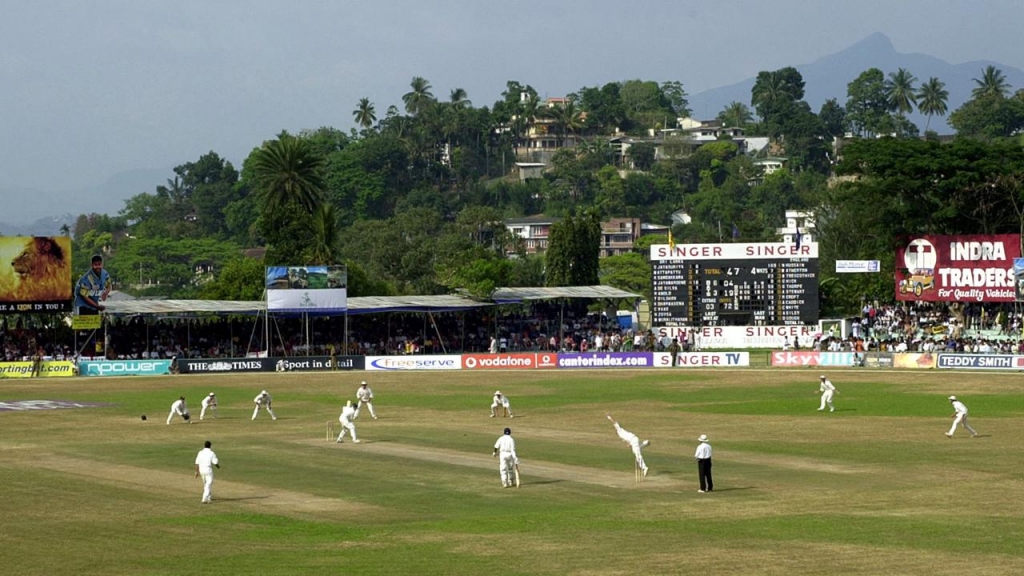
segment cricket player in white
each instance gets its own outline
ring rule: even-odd
[[[377,418],[372,404],[373,394],[372,390],[368,388],[368,385],[366,381],[362,381],[360,386],[357,390],[358,405],[356,406],[354,419],[358,417],[360,409],[365,405],[369,411],[373,419],[376,420]]]
[[[507,397],[503,396],[500,391],[496,391],[492,399],[491,412],[490,417],[495,417],[497,408],[503,408],[508,414],[510,418],[514,417],[511,412],[510,403]]]
[[[607,419],[612,422],[618,435],[621,439],[629,444],[635,457],[636,465],[641,469],[644,476],[648,474],[648,469],[642,455],[642,450],[650,444],[650,440],[645,440],[641,443],[638,437],[634,434],[624,429],[608,414],[606,414]]]
[[[818,393],[821,393],[821,402],[818,411],[823,411],[827,403],[830,412],[834,412],[834,407],[832,401],[833,396],[836,392],[834,385],[824,375],[820,375],[820,384]]]
[[[172,404],[166,423],[168,426],[176,414],[181,416],[185,421],[191,424],[190,415],[185,402],[185,397],[182,396]]]
[[[499,459],[499,472],[503,488],[507,488],[514,485],[514,469],[519,463],[515,447],[515,442],[511,435],[511,428],[505,428],[504,433],[495,443],[492,456],[497,456]]]
[[[352,405],[351,400],[348,400],[339,417],[339,421],[341,425],[341,430],[337,438],[336,442],[341,443],[347,430],[350,433],[353,443],[360,443],[356,435],[356,430],[353,422],[351,421],[355,418],[356,410]]]
[[[948,398],[952,405],[955,412],[952,416],[953,420],[952,426],[946,436],[952,438],[958,424],[962,425],[973,437],[977,437],[977,432],[969,425],[967,416],[968,412],[967,407],[954,396],[949,396]]]
[[[212,486],[214,477],[213,468],[220,468],[217,456],[211,449],[211,442],[207,440],[204,445],[204,447],[197,455],[195,462],[195,477],[202,477],[204,485],[201,503],[211,503],[211,498]]]
[[[205,415],[208,409],[210,409],[214,418],[216,418],[217,406],[217,401],[214,393],[210,392],[201,402],[201,409],[200,420],[204,420]]]
[[[262,390],[261,393],[254,398],[255,408],[251,419],[255,420],[262,405],[270,415],[273,421],[277,419],[272,409],[272,398],[266,390]]]

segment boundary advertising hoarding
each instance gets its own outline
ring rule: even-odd
[[[424,356],[365,356],[365,370],[374,371],[425,370],[459,370],[463,368],[461,355],[428,355]]]
[[[805,326],[736,326],[695,328],[673,327],[656,327],[652,329],[657,338],[678,338],[680,342],[692,342],[700,348],[733,348],[740,349],[763,348],[782,348],[787,338],[791,344],[798,338],[801,345],[810,346],[821,330],[815,324]],[[693,340],[689,338],[693,333]]]
[[[266,268],[265,283],[267,294],[267,306],[269,311],[292,313],[312,312],[317,313],[339,313],[347,311],[347,269],[343,266],[272,266]]]
[[[0,237],[0,313],[66,312],[72,310],[72,303],[71,238],[63,236],[46,237]]]
[[[956,236],[924,235],[911,238],[896,251],[895,298],[902,301],[946,301],[1013,302],[1016,296],[1014,269],[1014,260],[1021,257],[1019,235],[1006,234],[1002,235],[972,235]]]
[[[944,354],[938,354],[937,368],[942,369],[1001,370],[1024,370],[1024,356],[1018,355],[986,354]]]
[[[87,361],[83,360],[79,362],[79,373],[83,376],[120,376],[139,375],[143,376],[166,375],[171,373],[172,360],[161,360],[119,360]]]
[[[471,370],[504,369],[546,369],[557,368],[557,353],[510,353],[506,354],[462,354],[462,369]]]
[[[748,367],[750,363],[749,352],[683,352],[677,353],[675,367],[672,363],[672,354],[668,352],[653,352],[654,368],[706,368],[729,367]]]
[[[221,358],[197,359],[177,359],[179,373],[218,373],[247,372],[327,371],[336,370],[342,371],[355,370],[363,370],[365,365],[363,356],[337,356],[334,363],[329,356],[311,356],[307,357],[273,357]]]
[[[75,375],[75,369],[73,361],[42,361],[40,368],[40,373],[38,377],[50,378],[51,377],[70,377]],[[31,378],[33,361],[14,361],[12,362],[0,362],[0,379],[5,378]]]

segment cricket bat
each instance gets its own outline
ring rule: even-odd
[[[517,463],[514,470],[515,472],[515,484],[517,488],[520,487],[520,476],[519,467]]]

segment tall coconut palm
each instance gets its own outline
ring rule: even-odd
[[[984,69],[982,78],[978,79],[973,79],[977,86],[972,92],[972,97],[977,99],[988,96],[1005,97],[1008,92],[1010,87],[1003,72],[991,64]]]
[[[467,92],[461,88],[456,88],[451,90],[450,95],[450,102],[453,107],[462,109],[463,108],[468,108],[472,106],[472,102],[468,99]]]
[[[897,72],[889,74],[889,78],[884,83],[884,93],[891,111],[896,111],[902,118],[908,113],[912,112],[917,104],[917,97],[915,85],[917,78],[906,69],[899,68]]]
[[[375,110],[374,105],[370,102],[368,98],[361,98],[356,109],[352,113],[357,123],[364,129],[369,129],[376,121]]]
[[[931,77],[928,81],[922,84],[917,95],[919,111],[927,116],[925,131],[927,132],[930,124],[930,118],[934,115],[944,116],[948,110],[947,106],[948,92],[945,88],[945,84],[935,77]]]
[[[415,115],[426,109],[429,105],[436,101],[434,95],[429,91],[433,88],[426,79],[417,76],[413,78],[410,84],[412,90],[402,97],[407,113]]]
[[[338,260],[338,247],[340,243],[340,237],[335,207],[329,203],[322,203],[314,210],[310,222],[310,243],[308,247],[308,258],[307,265],[325,265],[336,264]]]
[[[563,146],[569,134],[577,131],[582,128],[584,124],[582,112],[576,106],[574,102],[570,101],[550,111],[557,124],[560,126],[563,134]]]
[[[283,133],[277,140],[267,142],[252,155],[254,181],[265,211],[273,212],[294,201],[311,214],[322,201],[325,187],[322,172],[325,161],[307,140]]]
[[[737,101],[733,101],[724,108],[718,115],[717,119],[726,127],[743,127],[752,122],[753,118],[752,113],[746,105]]]

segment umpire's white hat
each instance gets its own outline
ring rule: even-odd
[[[956,396],[951,395],[951,396],[948,397],[948,400],[952,401],[956,401],[957,400]]]

